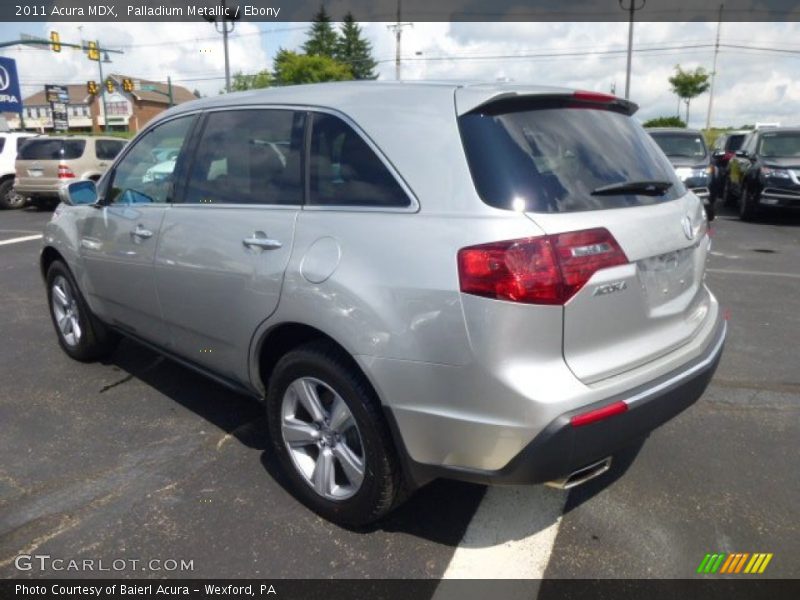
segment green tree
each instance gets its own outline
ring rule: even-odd
[[[683,100],[686,106],[686,123],[689,123],[689,115],[690,103],[692,99],[707,91],[710,87],[709,74],[700,66],[693,71],[689,70],[685,71],[678,65],[675,66],[676,73],[668,80],[672,87],[672,91],[677,95],[680,100]]]
[[[341,81],[353,79],[353,75],[349,66],[339,62],[329,56],[299,54],[295,52],[280,49],[273,60],[274,68],[273,77],[275,83],[279,85],[289,85],[330,81]]]
[[[686,128],[686,123],[677,116],[663,116],[659,117],[653,118],[643,123],[643,127],[675,127]]]
[[[311,29],[307,34],[307,39],[302,47],[303,52],[308,55],[317,55],[334,58],[336,53],[338,36],[332,24],[330,16],[327,13],[323,5],[313,19],[313,23]]]
[[[335,58],[341,62],[350,66],[355,80],[376,79],[377,75],[374,71],[377,64],[372,55],[372,47],[370,42],[362,36],[362,31],[352,14],[348,12],[341,26],[340,33],[336,48]]]
[[[273,83],[272,76],[268,70],[263,70],[255,74],[245,74],[238,72],[233,75],[233,79],[231,83],[231,87],[232,91],[242,91],[270,87]]]

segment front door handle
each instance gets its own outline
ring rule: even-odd
[[[255,231],[253,236],[243,239],[242,242],[246,247],[258,247],[267,250],[278,249],[282,247],[281,242],[277,240],[268,238],[265,232],[261,231]]]
[[[144,228],[140,223],[131,233],[132,236],[141,240],[149,238],[153,236],[153,232],[149,230]]]

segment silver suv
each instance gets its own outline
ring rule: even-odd
[[[661,150],[631,117],[635,104],[602,94],[532,86],[362,82],[290,87],[225,95],[183,104],[164,113],[130,143],[99,182],[71,182],[45,233],[41,264],[58,341],[69,356],[86,362],[111,352],[119,333],[135,339],[229,387],[265,401],[272,447],[300,499],[320,514],[341,524],[360,525],[383,516],[412,490],[440,476],[486,483],[548,483],[568,488],[605,472],[613,455],[692,404],[704,391],[719,361],[726,330],[718,303],[703,281],[710,241],[701,201],[685,188]]]

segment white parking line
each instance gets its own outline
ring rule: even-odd
[[[26,236],[4,240],[0,241],[0,245],[5,245],[41,239],[43,236],[41,234]]]
[[[541,579],[549,562],[568,492],[539,485],[529,486],[489,487],[452,558],[443,579]]]

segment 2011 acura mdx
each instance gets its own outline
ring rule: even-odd
[[[701,201],[685,187],[651,137],[631,118],[635,104],[606,94],[525,85],[361,82],[300,86],[230,94],[181,104],[155,119],[126,148],[101,180],[69,183],[45,233],[41,264],[58,341],[68,355],[84,362],[109,354],[120,334],[135,339],[231,388],[265,400],[272,447],[300,499],[318,513],[341,524],[360,525],[380,518],[412,490],[440,476],[486,483],[550,483],[568,488],[605,472],[613,455],[692,404],[703,393],[719,361],[727,328],[717,301],[703,281],[710,241]]]

